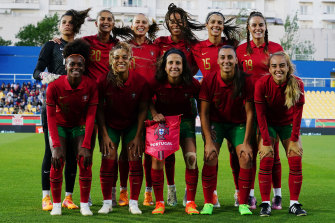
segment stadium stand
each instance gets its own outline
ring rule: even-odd
[[[335,119],[335,92],[333,91],[306,91],[305,94],[305,104],[303,114],[303,118],[308,119]]]

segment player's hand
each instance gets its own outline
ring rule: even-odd
[[[83,156],[84,160],[84,167],[87,168],[92,165],[92,155],[90,150],[86,148],[81,147],[81,155]]]
[[[165,122],[166,121],[164,116],[160,113],[158,113],[153,116],[153,120],[157,122]]]
[[[127,145],[129,145],[128,149],[131,150],[131,154],[135,157],[135,156],[140,157],[141,157],[144,151],[144,145],[143,141],[140,136],[136,137]]]
[[[59,78],[61,75],[51,73],[47,72],[41,72],[40,75],[41,81],[42,79],[42,84],[48,84]]]
[[[207,162],[211,161],[217,157],[218,157],[218,153],[216,148],[214,144],[212,143],[206,143],[205,145],[204,154],[204,158],[205,162]]]
[[[272,158],[274,153],[272,146],[263,146],[265,145],[261,146],[261,147],[258,152],[260,156],[260,159],[264,159],[263,158],[268,156],[268,155],[272,154]]]
[[[116,147],[115,143],[113,143],[109,136],[105,136],[107,137],[103,137],[102,140],[100,151],[101,152],[103,156],[107,156],[111,155],[111,150],[114,150]]]
[[[300,156],[304,155],[303,154],[303,150],[299,142],[290,141],[289,144],[287,152],[287,155],[289,155],[291,151],[296,154]]]
[[[64,153],[62,148],[60,147],[56,147],[52,149],[52,152],[51,163],[54,168],[55,169],[57,170],[61,168],[62,164],[62,160],[64,157]]]
[[[49,41],[51,41],[58,44],[61,44],[61,38],[57,37],[55,37],[51,40]]]
[[[242,146],[243,144],[242,150],[241,148],[239,156],[241,157],[243,152],[248,155],[252,160],[253,156],[253,151],[252,146],[248,143],[243,143]]]

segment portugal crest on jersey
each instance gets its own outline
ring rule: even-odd
[[[168,135],[169,133],[169,127],[165,126],[168,124],[164,123],[159,123],[159,124],[156,128],[154,134],[155,135],[157,135],[158,136],[156,140],[165,140],[165,135]]]

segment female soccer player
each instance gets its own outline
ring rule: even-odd
[[[257,120],[261,134],[261,138],[259,146],[260,166],[259,175],[259,184],[262,200],[260,216],[268,216],[271,214],[270,197],[272,176],[274,161],[274,146],[276,137],[279,136],[287,155],[290,170],[289,175],[289,180],[290,202],[289,212],[301,216],[307,215],[306,211],[301,208],[301,204],[298,201],[302,183],[302,157],[303,151],[299,135],[302,116],[303,106],[305,101],[304,96],[304,89],[303,82],[293,74],[294,70],[293,66],[287,54],[283,52],[276,52],[269,57],[269,71],[271,75],[267,75],[260,78],[256,83],[254,97],[257,115]]]
[[[91,138],[94,126],[95,115],[98,102],[98,95],[96,83],[85,75],[86,69],[85,64],[89,57],[89,45],[84,41],[79,39],[67,44],[63,52],[66,62],[65,67],[67,74],[60,77],[49,85],[47,90],[46,99],[47,108],[48,128],[50,132],[50,146],[52,154],[50,176],[50,181],[53,200],[53,208],[50,215],[61,215],[61,202],[62,174],[67,150],[73,150],[77,155],[77,159],[79,167],[79,179],[81,199],[80,204],[80,211],[82,215],[92,215],[88,203],[91,185],[92,172],[91,169],[93,148],[91,148]]]
[[[141,156],[143,152],[143,128],[148,108],[149,92],[147,84],[143,77],[129,69],[132,51],[130,47],[127,43],[121,42],[116,45],[110,53],[110,63],[111,69],[105,80],[101,80],[99,84],[99,104],[98,115],[99,131],[101,135],[100,143],[102,155],[102,160],[100,172],[101,187],[103,192],[104,202],[102,207],[98,213],[106,214],[112,211],[112,185],[118,174],[114,172],[117,167],[117,150],[121,136],[122,142],[122,149],[128,153],[129,165],[130,196],[129,207],[129,211],[133,214],[140,214],[142,213],[138,206],[138,200],[143,178],[143,172]]]
[[[220,66],[220,70],[214,72],[203,78],[199,99],[201,100],[200,111],[201,124],[205,142],[204,157],[205,161],[202,173],[202,181],[205,200],[205,204],[200,214],[206,214],[211,215],[213,211],[213,192],[216,187],[218,156],[224,137],[231,142],[236,151],[239,162],[240,169],[239,176],[239,184],[240,188],[239,195],[239,210],[241,215],[252,214],[247,205],[251,182],[252,173],[251,170],[253,157],[251,144],[250,144],[253,119],[253,105],[252,101],[253,91],[251,83],[246,77],[244,72],[239,71],[237,57],[233,46],[225,45],[219,50],[217,62]]]
[[[193,57],[191,50],[193,45],[198,42],[197,38],[193,32],[195,30],[203,30],[203,24],[198,24],[195,20],[191,19],[188,13],[182,9],[171,3],[168,8],[168,11],[165,16],[165,26],[169,31],[171,35],[169,36],[164,36],[160,37],[155,40],[155,44],[159,46],[162,56],[168,49],[175,48],[181,50],[184,54],[186,58],[188,66],[190,67],[192,75],[195,75],[199,69]],[[165,168],[168,186],[168,195],[167,204],[171,206],[175,206],[177,204],[176,189],[174,181],[175,163],[175,155],[173,154],[165,159]]]
[[[270,55],[276,52],[283,51],[283,48],[279,44],[272,42],[268,40],[268,31],[266,21],[262,13],[254,11],[250,13],[247,22],[247,42],[241,45],[237,49],[237,54],[240,64],[243,68],[244,72],[249,73],[254,84],[260,77],[261,77],[268,73],[268,60]],[[279,156],[279,143],[277,139],[275,150],[275,160],[273,172],[273,187],[274,195],[272,209],[281,209],[281,164]],[[257,152],[255,149],[254,154],[253,180],[252,187],[250,194],[249,203],[251,209],[256,209],[256,200],[254,196],[254,183],[256,171],[256,160]],[[238,173],[238,169],[232,172],[234,173]],[[250,40],[250,33],[252,37],[252,40]]]
[[[195,60],[204,78],[210,73],[214,71],[219,70],[219,65],[217,64],[218,52],[220,48],[224,45],[232,45],[236,47],[238,43],[238,39],[240,35],[238,31],[238,27],[233,24],[234,20],[233,18],[226,20],[222,13],[214,11],[208,14],[206,20],[206,27],[208,31],[208,39],[204,41],[199,42],[192,48],[192,52]],[[216,189],[214,191],[214,202],[214,207],[220,207]],[[223,33],[225,37],[221,37]]]
[[[184,53],[180,50],[173,48],[164,53],[163,57],[159,63],[155,78],[155,82],[152,87],[154,94],[155,102],[149,107],[154,121],[161,122],[165,121],[165,116],[178,115],[182,115],[182,119],[180,127],[180,145],[182,149],[186,166],[186,171],[185,176],[187,192],[187,202],[185,210],[187,214],[199,214],[194,201],[196,192],[198,177],[198,169],[196,159],[195,122],[195,118],[197,113],[193,101],[197,96],[199,91],[200,85],[196,79],[192,78],[192,74],[188,66]],[[165,210],[163,195],[164,174],[163,170],[164,162],[152,157],[152,169],[151,173],[156,202],[156,208],[151,212],[154,214],[163,214]]]
[[[68,43],[73,41],[75,35],[79,32],[80,28],[88,14],[89,9],[82,11],[68,10],[61,17],[59,25],[59,30],[61,34],[60,44],[57,44],[51,41],[47,42],[42,48],[38,60],[33,76],[37,80],[42,80],[43,83],[50,83],[59,77],[59,75],[66,75],[64,62],[62,53],[64,46]],[[45,148],[45,152],[42,165],[42,190],[43,194],[42,201],[42,209],[46,211],[52,210],[52,204],[50,196],[50,179],[51,157],[50,143],[48,137],[48,127],[46,109],[45,104],[42,108],[42,122],[44,134]],[[73,203],[72,196],[76,175],[77,168],[75,160],[76,160],[74,153],[70,150],[69,150],[66,157],[67,161],[65,167],[66,194],[62,206],[71,209],[76,209],[79,207]],[[44,72],[47,67],[48,72]]]
[[[132,23],[131,29],[133,30],[135,38],[129,42],[132,48],[133,56],[132,58],[131,69],[142,76],[149,83],[154,77],[156,70],[156,63],[158,58],[160,54],[160,50],[157,45],[153,44],[156,34],[159,29],[157,24],[153,21],[150,25],[148,17],[141,13],[135,16]],[[152,191],[151,168],[151,156],[146,154],[145,153],[144,165],[144,169],[146,182],[145,197],[142,205],[149,206],[154,205],[152,197]],[[124,175],[126,168],[120,168],[120,181],[121,187],[123,187],[122,183],[127,185],[128,176],[128,172]],[[121,154],[119,162],[125,162],[121,160],[122,154]],[[125,175],[126,177],[122,176]]]

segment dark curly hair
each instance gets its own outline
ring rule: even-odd
[[[191,18],[190,14],[181,8],[172,3],[168,6],[168,10],[165,16],[165,28],[166,28],[170,31],[169,27],[169,23],[171,20],[170,18],[172,14],[173,16],[175,21],[177,21],[176,17],[176,13],[180,15],[182,21],[178,24],[181,30],[182,34],[182,38],[186,43],[188,46],[193,43],[199,41],[197,37],[193,32],[194,31],[198,31],[202,30],[206,27],[205,26],[197,21]]]
[[[158,61],[157,66],[157,70],[155,76],[156,80],[161,83],[164,83],[167,79],[168,75],[165,69],[167,63],[167,59],[168,55],[173,54],[177,54],[181,56],[182,57],[182,61],[183,71],[181,75],[182,79],[184,84],[188,85],[192,83],[192,74],[187,62],[185,54],[180,50],[175,48],[172,48],[170,49],[164,53],[163,57]]]
[[[247,20],[246,31],[247,29],[247,52],[248,54],[252,54],[253,52],[250,42],[250,33],[249,29],[250,23],[251,18],[255,17],[259,17],[263,18],[264,22],[266,26],[265,34],[264,38],[265,44],[265,48],[264,46],[263,52],[267,54],[268,52],[268,47],[269,43],[268,38],[268,32],[266,20],[261,12],[256,11],[252,11],[254,12],[251,12]]]
[[[245,72],[241,71],[237,63],[235,66],[235,72],[233,82],[233,88],[234,86],[232,97],[235,98],[241,96],[243,96],[245,93],[244,89],[245,83],[245,78],[247,74]],[[236,51],[234,46],[228,45],[224,45],[219,49],[218,53],[218,57],[219,57],[220,51],[223,49],[231,49],[234,51],[236,58],[237,56]]]
[[[73,31],[75,34],[79,33],[81,26],[85,21],[85,18],[88,17],[88,12],[92,9],[90,8],[87,9],[82,11],[77,11],[73,9],[71,9],[65,12],[61,17],[61,19],[65,16],[71,16],[72,18],[73,27]]]
[[[63,52],[63,56],[65,59],[71,55],[73,54],[77,54],[81,55],[85,59],[85,63],[86,67],[87,68],[89,61],[90,51],[90,47],[89,43],[84,40],[80,38],[79,38],[67,44],[64,48]]]

